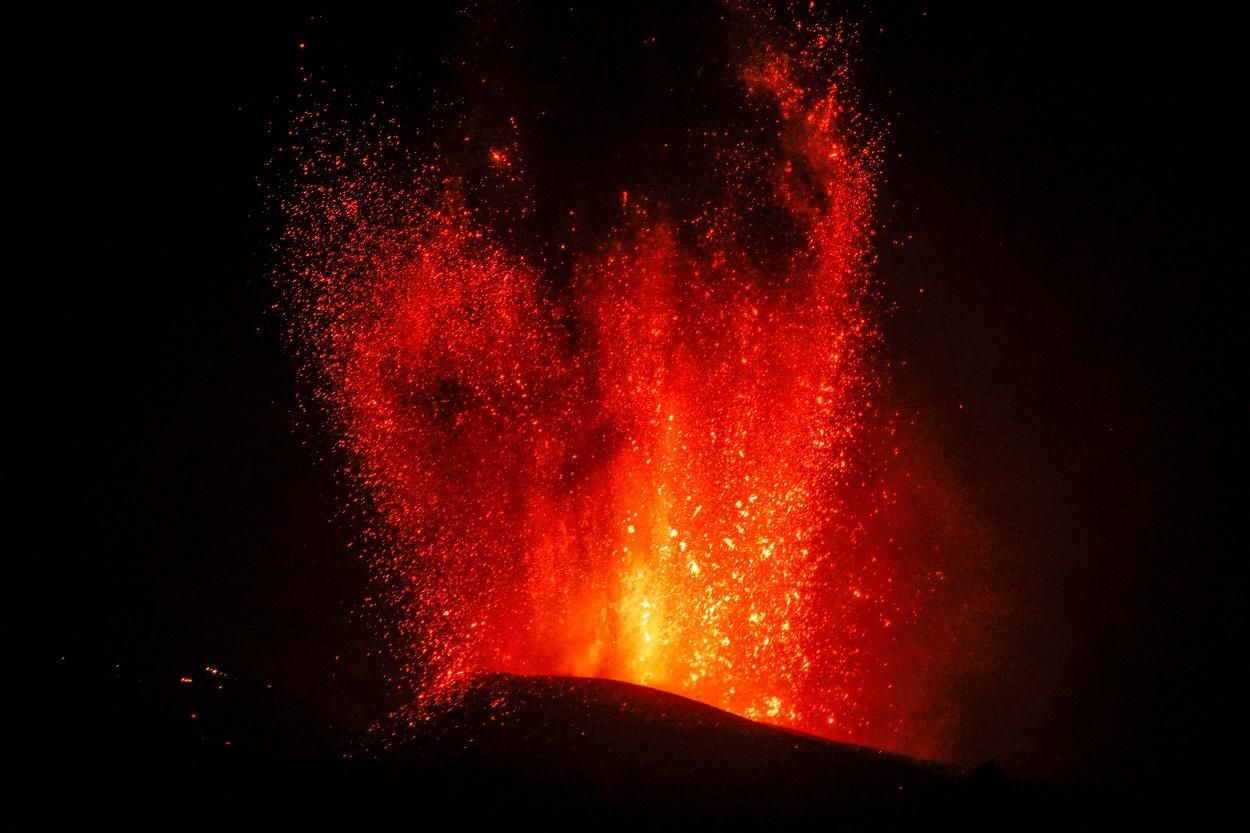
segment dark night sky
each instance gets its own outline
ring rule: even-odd
[[[990,639],[942,695],[960,704],[959,756],[1045,776],[1141,780],[1198,770],[1236,716],[1245,671],[1233,639],[1243,617],[1227,539],[1240,449],[1229,388],[1241,375],[1230,347],[1240,312],[1231,291],[1241,252],[1235,85],[1239,78],[1227,22],[1192,6],[1166,17],[1036,3],[1004,13],[998,4],[885,4],[854,10],[864,26],[858,75],[868,109],[887,126],[889,157],[880,215],[886,241],[878,271],[897,310],[885,323],[896,397],[916,412],[968,514],[985,527],[988,552],[964,576],[993,605],[982,614]],[[32,202],[52,233],[28,280],[33,301],[16,309],[24,348],[9,355],[34,398],[35,517],[41,521],[40,558],[51,572],[52,653],[161,668],[213,662],[283,686],[333,723],[356,723],[386,702],[366,623],[352,613],[368,591],[364,567],[345,552],[357,523],[344,512],[332,445],[298,409],[295,368],[283,349],[266,262],[271,236],[258,183],[290,107],[304,61],[355,84],[395,78],[418,112],[459,24],[454,13],[384,10],[364,15],[355,5],[322,15],[187,10],[165,20],[106,16],[34,26],[46,88],[31,104],[48,137],[36,154],[50,174]],[[551,42],[592,43],[649,16],[561,10],[539,16]],[[573,56],[603,89],[597,107],[632,106],[639,79],[610,49],[583,48]],[[685,18],[672,12],[654,24],[679,28]]]

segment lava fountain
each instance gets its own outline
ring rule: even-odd
[[[363,547],[374,570],[400,675],[422,703],[481,671],[604,676],[678,692],[742,715],[852,741],[893,719],[889,647],[897,630],[914,618],[923,581],[900,575],[887,518],[895,501],[887,465],[894,433],[872,357],[879,338],[870,313],[874,189],[880,146],[853,106],[844,68],[828,69],[833,32],[809,28],[803,48],[760,47],[737,65],[737,92],[757,115],[756,130],[722,143],[715,154],[726,197],[682,218],[654,194],[621,191],[612,232],[567,254],[566,276],[514,243],[502,218],[473,197],[476,175],[527,211],[525,125],[511,118],[506,141],[481,146],[469,136],[457,153],[481,156],[470,170],[436,147],[419,150],[401,124],[370,113],[336,120],[315,106],[297,119],[284,153],[295,163],[279,201],[285,221],[279,273],[292,340],[349,456],[354,489],[375,524]],[[745,229],[760,211],[772,211],[777,235],[763,247]]]

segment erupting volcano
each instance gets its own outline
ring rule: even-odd
[[[491,672],[609,677],[679,693],[744,716],[847,740],[879,740],[903,720],[895,707],[895,634],[911,623],[941,572],[900,561],[895,516],[904,473],[896,463],[899,417],[883,404],[872,261],[874,183],[882,150],[876,133],[855,109],[836,30],[799,26],[796,46],[761,37],[735,66],[736,92],[752,121],[702,135],[721,196],[690,211],[676,209],[667,194],[620,188],[609,233],[535,245],[520,230],[538,213],[558,213],[531,185],[525,117],[501,117],[495,136],[466,135],[435,142],[359,104],[343,119],[319,105],[297,119],[283,153],[296,164],[279,201],[286,221],[279,271],[291,335],[352,464],[352,481],[374,530],[361,544],[374,569],[389,646],[421,709],[473,675]],[[578,231],[578,211],[558,209],[568,232]]]

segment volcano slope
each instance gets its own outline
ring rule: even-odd
[[[59,796],[53,815],[68,819],[109,806],[136,818],[172,818],[214,826],[226,817],[357,822],[406,819],[420,828],[450,820],[588,826],[668,826],[683,822],[728,826],[781,824],[855,830],[913,830],[1052,829],[1057,824],[1078,829],[1143,814],[1122,796],[1012,781],[989,764],[970,771],[832,741],[748,720],[675,694],[606,679],[489,674],[473,678],[434,705],[394,716],[366,731],[323,726],[296,696],[232,677],[214,677],[208,685],[186,684],[167,670],[127,676],[110,668],[107,674],[62,672],[60,714],[70,716],[55,733],[56,765],[45,773]]]

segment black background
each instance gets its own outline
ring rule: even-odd
[[[1229,22],[1212,9],[1091,11],[1076,4],[884,4],[850,7],[862,27],[857,75],[866,106],[886,128],[889,154],[879,216],[883,242],[878,271],[896,311],[884,322],[896,396],[920,412],[929,441],[993,544],[975,579],[1001,604],[987,613],[994,644],[952,678],[947,692],[961,723],[948,756],[966,763],[990,758],[1024,776],[1134,783],[1203,776],[1239,719],[1241,594],[1228,541],[1242,438],[1229,389],[1243,377],[1231,337],[1241,318],[1232,283],[1241,259],[1240,73]],[[281,687],[326,723],[355,726],[393,703],[361,603],[369,592],[364,566],[347,552],[360,523],[345,511],[333,444],[298,407],[295,367],[284,349],[267,262],[272,230],[260,186],[306,65],[362,84],[395,79],[419,109],[429,89],[456,75],[442,62],[465,23],[455,11],[350,7],[311,14],[191,8],[166,15],[94,13],[29,24],[30,107],[37,147],[9,163],[30,183],[39,252],[13,272],[17,342],[9,357],[25,392],[11,407],[33,423],[17,451],[28,466],[31,510],[9,524],[15,535],[33,521],[41,532],[13,555],[43,564],[49,661],[136,666],[164,675],[210,663]],[[554,44],[569,43],[573,71],[595,79],[597,108],[635,101],[639,80],[617,50],[589,46],[645,28],[690,32],[690,11],[546,7],[533,18]]]

